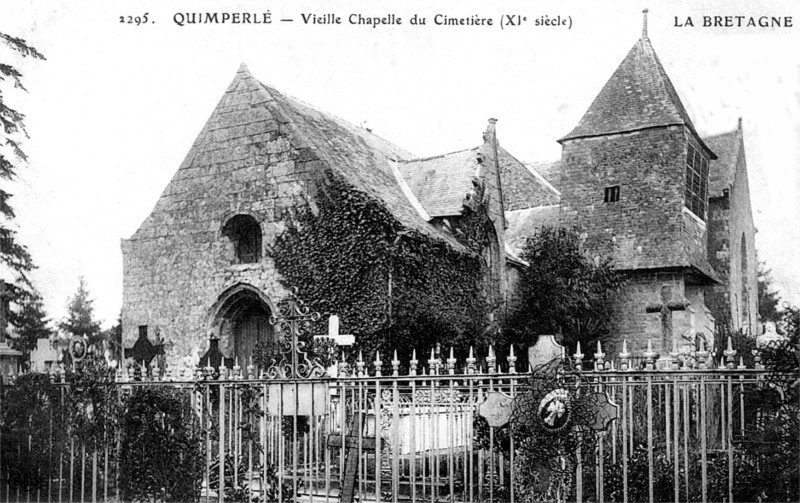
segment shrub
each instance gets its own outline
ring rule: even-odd
[[[144,501],[199,501],[201,484],[205,466],[205,461],[202,445],[203,438],[198,419],[191,408],[188,396],[179,390],[160,387],[142,387],[134,389],[124,402],[125,411],[121,424],[120,481],[122,495],[125,500]]]

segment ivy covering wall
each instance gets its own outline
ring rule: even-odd
[[[300,210],[284,233],[277,238],[271,254],[285,286],[297,286],[302,299],[323,317],[314,329],[316,334],[327,333],[327,316],[336,313],[340,318],[342,332],[356,335],[356,349],[362,350],[365,360],[374,361],[375,350],[381,350],[383,363],[388,364],[396,348],[405,368],[415,347],[420,361],[429,357],[431,347],[440,344],[443,352],[452,346],[463,356],[471,344],[480,347],[486,344],[487,308],[484,292],[484,266],[478,251],[457,251],[445,243],[427,236],[405,230],[382,204],[331,175],[317,198],[317,215],[309,209]],[[467,232],[459,231],[472,248],[481,242]],[[462,226],[479,219],[476,214],[463,219]]]

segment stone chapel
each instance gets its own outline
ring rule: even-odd
[[[424,236],[457,253],[471,254],[455,227],[476,196],[486,205],[486,245],[479,253],[486,266],[485,292],[496,307],[492,320],[500,319],[514,290],[519,271],[528,265],[517,256],[527,238],[544,225],[581,226],[589,254],[610,257],[631,279],[615,305],[615,336],[606,353],[618,352],[623,338],[631,351],[642,351],[650,338],[656,351],[669,351],[662,341],[662,315],[668,311],[675,336],[701,334],[712,344],[715,321],[728,320],[736,327],[755,334],[757,309],[756,259],[742,126],[726,134],[701,138],[648,39],[646,28],[574,128],[559,139],[563,152],[560,161],[525,165],[499,144],[494,119],[490,120],[477,147],[421,159],[366,130],[315,109],[256,80],[243,64],[150,214],[132,237],[122,241],[124,276],[122,321],[124,346],[144,337],[170,342],[170,361],[204,352],[214,337],[225,356],[246,361],[256,342],[275,336],[268,318],[276,313],[276,303],[287,294],[269,252],[298,207],[314,209],[316,197],[331,176],[379,202],[391,213],[403,235]]]

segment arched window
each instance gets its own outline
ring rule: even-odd
[[[262,236],[261,229],[259,224],[254,217],[244,214],[240,214],[232,217],[226,222],[223,228],[223,234],[230,239],[234,246],[235,254],[235,263],[242,264],[259,262],[261,258]]]

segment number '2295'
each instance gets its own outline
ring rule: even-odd
[[[120,23],[127,24],[131,24],[140,25],[149,23],[148,17],[149,13],[145,13],[141,16],[119,16]]]

